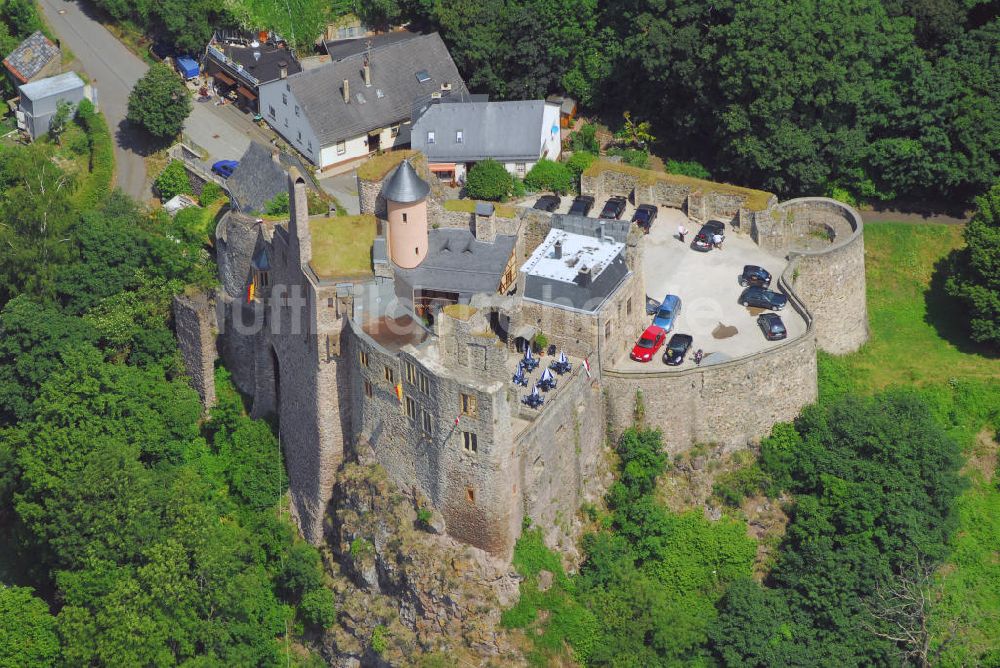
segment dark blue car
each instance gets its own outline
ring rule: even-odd
[[[756,307],[775,311],[783,309],[787,303],[787,296],[758,286],[751,286],[744,290],[739,299],[739,303],[744,306]]]
[[[212,172],[213,172],[224,178],[229,178],[232,174],[238,165],[238,161],[234,160],[219,160],[212,165]]]

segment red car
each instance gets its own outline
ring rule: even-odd
[[[655,356],[664,343],[666,336],[665,330],[655,325],[651,325],[646,329],[638,340],[633,349],[630,356],[633,360],[641,362],[648,362]]]

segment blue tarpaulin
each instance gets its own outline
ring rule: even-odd
[[[176,60],[177,69],[185,79],[191,79],[196,78],[199,74],[199,66],[198,62],[191,58],[187,57],[178,57]]]

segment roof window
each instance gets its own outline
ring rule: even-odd
[[[429,74],[426,70],[418,70],[415,74],[417,81],[422,84],[428,82],[432,79]]]
[[[435,143],[435,132],[433,131],[428,131],[427,134],[427,144],[431,144]]]
[[[463,143],[464,136],[463,135],[463,130],[460,129],[456,131],[456,137],[455,139],[456,143],[461,144]]]

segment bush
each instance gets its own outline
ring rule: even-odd
[[[388,649],[388,629],[382,625],[378,625],[373,630],[370,642],[371,648],[376,654],[381,655]]]
[[[963,231],[966,247],[958,252],[952,273],[946,284],[947,293],[963,302],[968,309],[971,338],[978,342],[990,344],[1000,349],[1000,184],[996,184],[985,195],[976,198],[977,209]]]
[[[627,164],[644,170],[648,165],[649,159],[649,155],[648,151],[641,149],[614,147],[607,151],[608,155],[621,157],[623,161]]]
[[[167,201],[179,194],[191,194],[192,191],[188,174],[186,169],[180,161],[172,160],[156,178],[154,182],[154,186],[162,201]]]
[[[539,333],[534,337],[534,342],[538,350],[541,351],[545,350],[548,346],[549,342],[547,336],[543,333]]]
[[[591,124],[586,124],[579,130],[570,134],[568,138],[569,147],[574,153],[582,151],[588,152],[595,155],[599,153],[600,147],[596,137],[597,127]]]
[[[206,207],[211,205],[224,195],[221,186],[220,186],[214,182],[209,181],[204,184],[199,199],[201,206]]]
[[[666,162],[666,171],[673,174],[689,176],[694,178],[707,179],[711,179],[711,174],[703,165],[695,161],[679,161],[670,159]]]
[[[565,163],[567,168],[578,183],[581,175],[591,164],[597,160],[596,154],[585,151],[580,151],[573,154]]]
[[[572,188],[573,174],[565,164],[545,159],[541,159],[525,176],[524,185],[534,191],[549,190],[559,194],[565,194]]]
[[[89,164],[89,176],[83,179],[75,196],[78,206],[84,209],[92,208],[106,199],[110,193],[115,166],[114,147],[108,127],[103,115],[95,112],[93,105],[89,100],[84,99],[77,106],[76,121],[86,133],[90,155]]]
[[[332,625],[336,617],[336,612],[332,592],[324,587],[308,591],[303,597],[298,609],[303,620],[307,625],[324,629]]]
[[[513,180],[512,194],[514,198],[520,198],[524,197],[527,193],[527,189],[525,186],[525,182],[520,179],[515,177]]]
[[[503,165],[491,158],[477,163],[469,170],[465,185],[467,195],[471,198],[492,201],[503,201],[511,194],[513,187],[513,178]]]
[[[265,203],[265,213],[269,215],[279,215],[288,214],[290,210],[290,203],[288,193],[280,193],[273,198]]]

